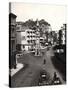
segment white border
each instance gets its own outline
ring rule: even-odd
[[[61,5],[67,5],[68,6],[68,0],[1,0],[0,3],[0,90],[5,90],[5,89],[9,90],[10,88],[8,86],[8,75],[9,69],[8,68],[8,64],[9,58],[8,60],[9,54],[9,45],[7,44],[9,44],[8,40],[9,42],[9,38],[8,35],[9,37],[8,30],[9,32],[8,25],[8,16],[9,12],[8,3],[11,2],[20,2],[35,3],[42,3],[49,4],[53,4],[58,5],[56,4]],[[46,90],[44,89],[49,90],[50,89],[51,90],[55,90],[53,89],[57,90],[61,90],[59,89],[64,90],[65,89],[66,90],[68,87],[68,83],[67,85],[63,85],[59,86],[61,85],[57,86],[49,86],[35,87],[29,87],[31,88],[27,87],[28,88],[24,87],[26,88],[22,87],[21,89],[25,89],[27,90],[27,89],[31,90],[34,89],[32,90],[37,89],[42,90],[40,89]],[[67,19],[68,17],[68,11],[67,13]],[[14,88],[16,89],[20,89],[21,88]],[[68,34],[67,37],[68,39]],[[68,9],[68,7],[66,8]],[[68,82],[68,79],[67,80]]]

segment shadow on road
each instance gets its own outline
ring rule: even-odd
[[[66,64],[64,63],[59,59],[55,56],[51,57],[51,60],[56,69],[62,74],[62,77],[65,82],[66,80]]]

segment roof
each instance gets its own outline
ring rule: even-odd
[[[16,14],[10,13],[9,16],[10,17],[16,18],[18,16],[14,15]]]

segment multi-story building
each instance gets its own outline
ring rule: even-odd
[[[17,26],[16,32],[17,34],[17,46],[19,50],[28,50],[32,49],[35,43],[35,39],[36,41],[35,36],[35,31],[31,29],[27,28],[29,27],[24,27],[22,24],[22,22],[19,23],[18,21]]]
[[[29,29],[26,30],[27,40],[28,44],[32,44],[30,45],[35,44],[36,37],[35,30]]]
[[[59,53],[63,53],[64,55],[64,59],[66,56],[65,57],[66,53],[66,24],[63,24],[63,25],[59,31],[58,36],[59,34],[58,39],[58,45],[56,46],[58,54]]]
[[[28,25],[24,24],[26,23],[21,22],[17,22],[17,31],[16,29],[17,37],[17,46],[19,50],[24,50],[22,49],[28,50],[36,48],[35,47],[35,45],[40,46],[39,45],[40,44],[41,45],[42,45],[46,42],[44,41],[48,41],[49,40],[48,35],[49,31],[51,30],[51,26],[50,25],[46,25],[42,24],[41,27],[38,20],[37,23],[35,31],[34,29],[29,29]],[[39,43],[38,45],[36,44],[37,39],[38,39]],[[40,31],[41,29],[42,31],[41,33]],[[47,33],[46,34],[46,32],[47,32]],[[42,36],[41,34],[42,33]],[[40,37],[41,37],[41,38],[40,39]]]
[[[36,37],[35,30],[29,29],[26,30],[27,42],[29,46],[28,47],[29,50],[33,50],[36,43]]]
[[[65,45],[66,43],[66,24],[63,24],[63,25],[59,31],[59,44],[61,45]]]
[[[42,38],[42,43],[44,43],[45,44],[50,42],[51,41],[51,37],[50,32],[51,32],[51,28],[50,24],[44,25],[46,24],[42,24],[40,28],[41,28],[42,33],[40,34],[42,34],[41,37],[45,39],[43,40]]]
[[[10,68],[14,68],[12,67],[16,68],[16,57],[15,59],[16,55],[15,57],[16,51],[16,18],[17,16],[15,14],[11,13],[9,15],[9,42],[10,44],[9,48],[10,48],[9,52],[10,56],[9,65]]]
[[[17,51],[23,51],[21,50],[25,48],[25,44],[27,44],[26,37],[26,32],[25,31],[26,27],[24,28],[23,29],[22,22],[16,22],[16,45]]]
[[[57,43],[58,38],[57,35],[58,35],[57,31],[51,31],[51,43],[52,45],[56,45]]]

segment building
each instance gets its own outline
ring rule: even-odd
[[[44,44],[46,40],[47,42],[49,38],[47,36],[49,35],[45,33],[48,32],[51,30],[51,26],[49,24],[47,25],[38,23],[40,22],[38,21],[37,20],[34,25],[34,23],[32,24],[33,26],[34,27],[34,26],[36,27],[34,28],[31,28],[28,26],[32,23],[25,22],[26,23],[22,22],[18,22],[16,23],[16,27],[17,41],[17,46],[16,44],[17,48],[18,51],[27,50],[34,50],[35,49],[35,45],[39,46],[39,45],[43,45],[46,46]],[[37,41],[39,41],[38,45],[37,45]],[[36,24],[36,26],[35,25],[35,24]],[[41,31],[40,32],[40,30],[41,30]],[[42,33],[42,34],[41,35],[41,33]]]
[[[57,44],[58,36],[58,32],[56,31],[52,31],[50,32],[51,34],[51,43],[52,45],[56,45]]]
[[[9,49],[10,49],[9,52],[10,56],[9,65],[10,68],[16,68],[16,18],[17,16],[15,14],[11,13],[9,15],[9,44],[10,42]]]
[[[26,38],[26,34],[25,29],[27,28],[23,28],[22,24],[24,23],[22,22],[16,22],[16,38],[17,36],[16,41],[16,47],[18,52],[22,51],[23,49],[24,51],[25,46],[23,45],[27,44]]]
[[[65,45],[66,43],[66,24],[63,24],[63,25],[59,31],[59,45]]]
[[[51,37],[50,32],[51,32],[51,28],[50,24],[45,24],[47,25],[43,24],[40,26],[41,31],[40,34],[40,35],[43,39],[44,37],[44,41],[42,38],[42,42],[44,46],[45,44],[50,42],[51,41]]]
[[[59,31],[58,36],[58,44],[56,46],[56,53],[58,53],[62,54],[62,52],[64,56],[62,57],[66,58],[66,24],[63,24],[63,25]]]
[[[27,41],[27,42],[29,46],[28,48],[30,49],[34,49],[34,46],[36,42],[36,37],[35,30],[30,29],[26,29],[26,33],[27,39],[26,37]]]
[[[17,22],[17,27],[16,25],[17,29],[16,27],[17,40],[17,44],[16,42],[17,45],[17,49],[20,51],[27,50],[27,51],[32,49],[35,43],[35,39],[36,41],[35,36],[35,31],[31,29],[29,29],[29,28],[22,25],[22,22]]]

